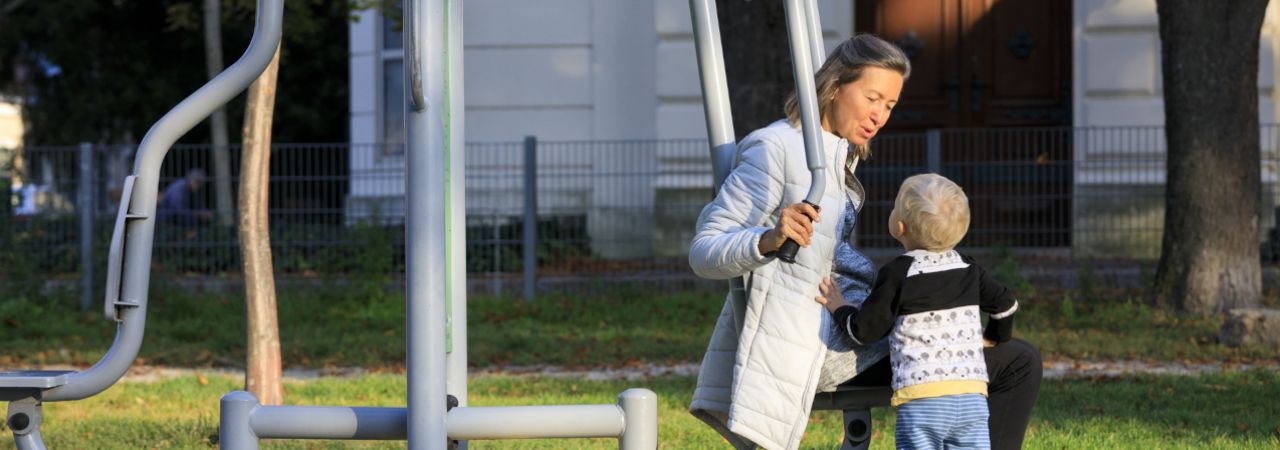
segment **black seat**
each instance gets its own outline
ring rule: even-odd
[[[888,406],[893,391],[887,386],[863,387],[841,385],[833,392],[820,392],[816,394],[812,410],[845,410],[852,407],[861,408],[868,408],[882,406]]]

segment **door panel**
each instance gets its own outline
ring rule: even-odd
[[[894,110],[891,122],[901,123],[907,128],[929,128],[950,126],[960,120],[961,105],[960,74],[953,49],[959,45],[959,12],[955,0],[895,0],[882,3],[859,1],[858,6],[859,30],[878,30],[876,34],[898,45],[911,58],[912,72],[908,83],[904,86],[903,99],[910,99],[906,106]]]
[[[913,72],[904,89],[901,102],[885,132],[939,128],[1005,126],[1053,126],[1070,124],[1070,0],[858,0],[856,9],[857,29],[873,33],[899,45],[911,57]]]
[[[967,126],[1040,126],[1069,125],[1070,81],[1070,57],[1069,2],[1065,0],[1005,1],[986,0],[972,1],[967,6],[974,20],[970,35],[975,38],[967,40],[964,49],[971,65],[968,89],[973,98]]]
[[[963,246],[1070,246],[1071,202],[1073,168],[1070,102],[1071,94],[1070,0],[857,0],[857,31],[871,32],[901,46],[912,60],[913,71],[901,99],[882,135],[871,144],[876,156],[859,167],[859,177],[867,186],[869,198],[858,225],[862,246],[891,247],[896,245],[883,229],[900,182],[909,175],[936,170],[960,184],[969,196],[973,219]],[[924,131],[941,128],[934,141],[937,160],[929,163],[930,143]]]

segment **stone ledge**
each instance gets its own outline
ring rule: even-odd
[[[1228,311],[1220,332],[1220,340],[1224,345],[1235,346],[1258,344],[1267,344],[1280,348],[1280,309],[1233,309]]]

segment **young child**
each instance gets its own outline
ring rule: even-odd
[[[952,249],[966,234],[970,218],[967,196],[957,184],[935,173],[909,177],[902,185],[889,218],[889,233],[909,251],[881,267],[870,295],[859,308],[846,304],[838,288],[828,279],[823,281],[817,301],[823,304],[855,342],[869,345],[889,334],[893,395],[891,404],[897,408],[895,437],[898,449],[989,449],[987,390],[988,376],[983,354],[984,341],[999,343],[1011,339],[1016,299],[970,258]],[[981,312],[991,315],[986,329],[982,331]]]

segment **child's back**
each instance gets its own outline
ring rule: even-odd
[[[963,238],[969,223],[968,202],[961,189],[948,179],[934,174],[912,176],[903,183],[889,221],[890,233],[909,251],[881,268],[871,293],[859,309],[845,303],[828,280],[821,288],[826,297],[819,298],[855,342],[868,345],[888,335],[892,371],[893,405],[897,408],[897,448],[990,448],[986,399],[988,375],[983,355],[984,340],[999,343],[1011,339],[1016,299],[973,260],[952,249]],[[991,315],[984,332],[981,323],[981,313]]]

